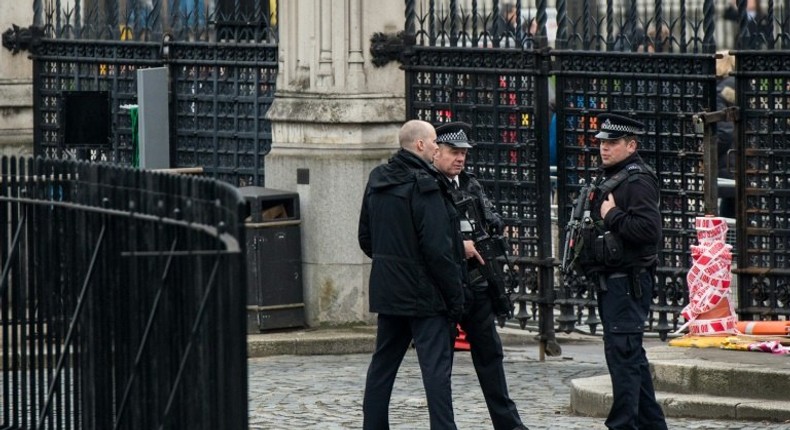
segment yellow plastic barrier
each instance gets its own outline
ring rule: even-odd
[[[682,347],[705,348],[721,348],[728,338],[727,336],[685,336],[685,337],[673,339],[668,342],[669,346]]]

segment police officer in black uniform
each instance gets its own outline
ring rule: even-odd
[[[657,253],[662,240],[662,226],[659,205],[659,188],[656,175],[643,161],[637,152],[637,135],[644,133],[645,127],[641,122],[619,115],[604,113],[597,116],[598,132],[595,136],[600,142],[601,169],[591,191],[589,212],[592,222],[585,223],[582,232],[582,240],[576,242],[578,261],[585,273],[598,284],[598,305],[603,325],[605,354],[613,388],[613,404],[605,423],[608,429],[666,430],[667,426],[663,412],[656,399],[648,362],[643,346],[643,332],[654,290],[654,269],[657,263]]]
[[[401,150],[385,164],[377,167],[370,173],[360,214],[358,238],[361,249],[372,261],[369,289],[370,311],[378,313],[376,348],[368,370],[363,403],[363,429],[368,430],[389,429],[388,410],[394,382],[400,364],[413,339],[420,365],[430,418],[430,428],[436,430],[455,429],[451,390],[451,373],[455,326],[463,311],[463,253],[458,216],[448,192],[446,180],[430,164],[438,150],[435,129],[430,123],[414,120],[405,123],[399,133]]]
[[[476,373],[495,429],[502,430],[527,429],[522,423],[515,404],[509,397],[503,365],[503,350],[501,341],[497,332],[491,294],[498,294],[489,290],[489,284],[478,269],[485,262],[475,248],[473,240],[463,240],[467,259],[468,281],[466,294],[465,313],[460,322],[470,346],[471,354]],[[473,198],[472,202],[482,216],[485,229],[494,234],[501,234],[504,224],[494,206],[484,193],[482,187],[475,177],[464,170],[465,160],[468,149],[473,147],[469,144],[470,125],[462,122],[453,122],[437,127],[437,140],[439,150],[434,160],[434,165],[439,172],[446,176],[451,185],[453,199],[459,202],[466,198]],[[466,226],[463,214],[461,214],[461,224]]]

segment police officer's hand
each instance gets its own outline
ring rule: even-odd
[[[465,306],[461,304],[457,305],[448,310],[448,320],[453,323],[460,321],[463,317],[465,310]]]
[[[458,334],[459,334],[457,322],[450,319],[449,324],[449,330],[451,339],[453,339],[457,338]]]
[[[602,219],[605,219],[607,212],[616,206],[616,203],[614,197],[612,193],[609,193],[606,198],[607,199],[603,201],[601,205],[600,214]]]
[[[476,258],[481,265],[485,265],[485,261],[476,249],[472,240],[463,240],[464,246],[465,255],[466,259]]]

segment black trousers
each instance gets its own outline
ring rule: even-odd
[[[652,300],[653,276],[649,271],[644,271],[634,278],[630,273],[615,273],[602,277],[606,290],[599,293],[598,303],[604,331],[603,335],[606,360],[613,386],[613,404],[605,423],[607,428],[615,430],[667,430],[664,414],[656,399],[648,362],[643,345],[643,336],[644,326]],[[641,298],[637,288],[632,288],[632,282],[635,278],[641,287]]]
[[[389,429],[389,405],[396,374],[413,338],[418,358],[430,416],[430,429],[435,430],[456,429],[452,405],[451,380],[453,347],[455,336],[455,325],[450,323],[446,317],[442,316],[423,318],[380,315],[378,321],[376,347],[368,370],[363,403],[363,428],[367,430],[382,430]]]
[[[522,425],[515,403],[509,398],[503,363],[503,352],[501,340],[496,330],[495,321],[490,298],[485,291],[473,291],[470,311],[459,324],[466,333],[466,338],[470,345],[470,351],[476,373],[495,429],[500,430],[512,430]]]

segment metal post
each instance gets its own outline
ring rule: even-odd
[[[718,140],[712,137],[713,131],[711,124],[705,121],[705,116],[695,115],[694,117],[695,127],[703,127],[703,158],[704,180],[704,191],[705,213],[707,215],[718,216],[718,187],[717,183],[718,173]]]
[[[694,124],[696,133],[703,133],[704,200],[705,202],[705,215],[718,216],[718,144],[717,140],[713,135],[713,129],[712,125],[716,122],[724,120],[737,122],[739,111],[738,107],[729,107],[722,110],[695,114],[692,119]]]
[[[138,109],[140,142],[139,149],[140,168],[170,168],[170,158],[168,100],[168,68],[160,68],[137,69],[139,111]]]
[[[542,241],[538,250],[540,262],[537,267],[538,273],[538,290],[540,298],[539,313],[540,360],[544,361],[545,355],[552,356],[560,356],[562,350],[556,339],[554,324],[554,308],[555,302],[553,281],[554,277],[553,252],[551,240]],[[538,207],[550,208],[552,190],[549,165],[550,155],[550,150],[548,134],[550,119],[548,113],[536,109],[535,130],[537,141],[541,143],[539,153],[540,161],[537,165],[537,180],[543,184],[537,188]],[[548,106],[549,98],[548,78],[552,57],[541,52],[537,60],[538,64],[535,93],[538,106]],[[549,211],[543,211],[538,218],[539,227],[540,231],[551,232],[551,215]],[[543,9],[538,11],[538,16],[545,18],[545,2],[540,2]]]

